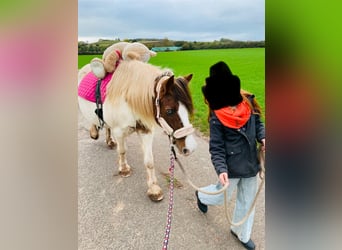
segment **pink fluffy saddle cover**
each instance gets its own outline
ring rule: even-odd
[[[78,87],[78,96],[95,103],[96,101],[96,87],[98,79],[92,72],[89,72],[81,81]],[[102,80],[100,88],[101,95],[101,99],[102,103],[103,103],[106,97],[106,91],[107,85],[111,79],[113,74],[114,73],[108,73]]]

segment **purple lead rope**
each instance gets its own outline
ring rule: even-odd
[[[168,245],[171,228],[171,222],[173,206],[173,201],[174,181],[174,162],[175,158],[173,146],[172,145],[170,157],[171,164],[169,170],[170,174],[170,178],[169,197],[169,205],[167,215],[167,222],[163,244],[162,250],[164,250],[168,249]]]

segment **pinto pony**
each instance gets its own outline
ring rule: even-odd
[[[151,200],[158,201],[163,199],[163,192],[158,184],[155,172],[153,155],[152,150],[153,134],[157,125],[161,126],[169,137],[171,142],[175,144],[181,154],[188,155],[196,149],[196,143],[192,134],[194,130],[189,121],[189,117],[193,112],[193,104],[188,85],[192,78],[192,74],[182,77],[174,77],[172,72],[153,65],[134,60],[132,61],[123,61],[120,63],[107,86],[106,97],[103,103],[103,118],[105,122],[107,144],[111,144],[111,136],[112,134],[117,144],[117,150],[119,158],[119,174],[123,177],[128,177],[131,173],[131,168],[127,162],[126,157],[126,149],[125,138],[133,132],[137,132],[141,139],[144,158],[144,163],[147,173],[147,181],[148,189],[147,193]],[[99,121],[94,111],[96,108],[96,104],[79,97],[79,107],[81,112],[87,120],[93,124],[90,132],[92,137],[98,132]],[[87,65],[79,71],[79,82],[90,71],[90,67]]]

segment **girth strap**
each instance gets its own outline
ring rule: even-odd
[[[104,125],[103,112],[103,107],[101,97],[101,86],[102,80],[100,79],[98,79],[96,87],[95,95],[96,99],[96,108],[95,112],[98,117],[101,130],[102,129]]]

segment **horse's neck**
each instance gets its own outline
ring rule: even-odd
[[[145,127],[150,128],[155,125],[154,99],[155,95],[155,78],[162,72],[158,67],[137,61],[136,62],[132,61],[127,62],[123,61],[116,70],[110,83],[110,85],[107,90],[107,96],[108,102],[111,102],[115,106],[116,101],[124,96],[125,101],[138,121],[142,122]]]

